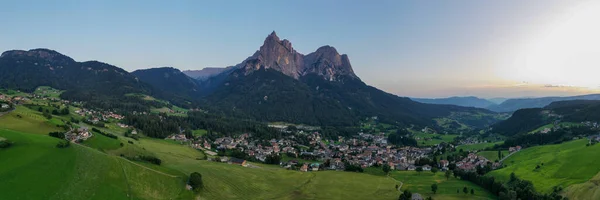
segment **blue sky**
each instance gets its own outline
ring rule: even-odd
[[[365,82],[392,93],[404,96],[434,97],[475,95],[485,97],[506,97],[578,94],[590,92],[577,86],[543,87],[543,81],[533,83],[501,75],[502,64],[522,43],[534,37],[542,25],[551,24],[571,7],[586,1],[521,0],[489,1],[379,1],[375,3],[360,1],[153,1],[132,0],[128,1],[26,1],[12,1],[3,1],[0,10],[0,23],[4,24],[0,35],[0,50],[43,48],[54,49],[79,61],[98,60],[118,66],[130,71],[143,68],[170,66],[184,70],[208,67],[222,67],[237,64],[258,49],[267,35],[274,29],[280,37],[290,40],[297,51],[307,54],[324,45],[332,45],[341,53],[348,54],[355,71]]]

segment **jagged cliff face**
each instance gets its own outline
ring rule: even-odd
[[[302,75],[306,75],[312,73],[316,74],[323,77],[328,80],[333,81],[340,76],[348,76],[353,78],[357,78],[354,73],[347,55],[340,55],[334,47],[328,46],[324,46],[319,48],[316,52],[309,54],[304,57],[304,62],[305,66]]]
[[[340,55],[335,48],[328,46],[319,47],[316,52],[304,55],[294,50],[291,43],[287,40],[281,40],[273,31],[265,40],[264,43],[256,53],[235,67],[245,69],[246,75],[262,68],[276,70],[288,76],[298,79],[303,76],[310,74],[316,74],[330,81],[336,81],[338,77],[343,76],[354,78],[358,78],[354,73],[347,55]]]

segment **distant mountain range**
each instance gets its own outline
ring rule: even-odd
[[[219,74],[225,71],[227,68],[208,67],[200,70],[188,70],[182,71],[184,74],[195,79],[200,80],[204,80],[210,78]]]
[[[564,97],[550,97],[528,98],[513,98],[515,99],[502,98],[484,99],[476,97],[454,97],[430,99],[426,98],[411,98],[412,100],[424,103],[435,104],[457,105],[459,106],[483,108],[496,112],[513,112],[520,109],[533,108],[542,108],[554,102],[576,100],[600,100],[600,94],[590,94],[588,95],[584,95]]]
[[[411,98],[412,100],[423,103],[436,104],[458,105],[459,106],[469,107],[486,108],[497,104],[488,100],[472,96],[468,96],[470,97],[459,97],[437,98],[432,99],[424,98]]]
[[[551,104],[551,103],[559,101],[580,100],[600,100],[600,94],[589,94],[591,95],[586,95],[563,97],[551,97],[531,98],[527,98],[509,99],[505,101],[500,104],[488,107],[487,109],[497,112],[513,112],[520,109],[527,108],[541,108]]]

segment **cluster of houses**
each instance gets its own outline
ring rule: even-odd
[[[86,117],[87,117],[90,122],[94,124],[95,124],[102,121],[106,121],[110,119],[123,120],[124,116],[114,113],[110,111],[96,111],[91,109],[81,108],[82,109],[75,110],[75,113],[81,116]]]
[[[330,170],[344,170],[347,164],[358,166],[365,168],[373,166],[389,165],[391,169],[400,170],[416,170],[418,166],[415,165],[418,159],[426,158],[434,150],[430,147],[423,148],[413,147],[404,147],[398,148],[392,145],[388,145],[385,134],[373,134],[359,133],[357,137],[347,139],[340,137],[336,140],[323,140],[318,132],[313,132],[306,134],[298,134],[282,139],[273,139],[269,141],[253,141],[248,133],[235,137],[226,137],[218,138],[213,141],[206,139],[192,142],[192,147],[205,150],[214,149],[218,151],[223,150],[237,149],[260,161],[265,161],[267,156],[275,154],[282,155],[284,154],[291,158],[281,162],[280,165],[285,168],[293,168],[303,171]],[[441,160],[438,167],[442,169],[447,169],[449,162],[445,160]],[[431,170],[432,166],[426,165],[420,167],[425,171]],[[314,160],[314,162],[308,162],[302,163],[297,160]],[[328,161],[327,167],[317,161]],[[297,141],[308,141],[308,144],[302,144]],[[305,137],[306,140],[298,140],[298,137]]]
[[[600,123],[596,122],[587,121],[582,123],[585,127],[586,126],[596,129],[600,129]]]
[[[92,137],[93,134],[85,127],[81,127],[81,128],[71,130],[71,131],[65,133],[65,139],[73,142],[84,141],[91,137]]]
[[[480,167],[484,167],[490,161],[486,158],[482,156],[478,155],[474,153],[469,153],[467,157],[463,158],[463,160],[456,162],[456,167],[465,171],[474,171],[478,166]],[[494,163],[494,167],[497,167],[501,165],[498,163]]]
[[[509,147],[509,153],[513,153],[521,150],[523,148],[520,146],[516,146],[514,147]]]
[[[7,102],[9,103],[5,103],[0,104],[0,108],[5,109],[10,108],[9,102],[10,103],[15,104],[23,104],[31,99],[27,98],[29,97],[16,96],[12,97],[2,94],[0,94],[0,100]]]

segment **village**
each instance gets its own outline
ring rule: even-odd
[[[442,159],[432,162],[435,153],[443,149],[455,150],[452,144],[444,143],[429,147],[415,147],[409,146],[397,147],[388,143],[384,133],[375,134],[363,133],[358,133],[355,137],[349,138],[340,137],[336,140],[323,139],[318,131],[305,132],[301,130],[295,134],[281,139],[272,139],[268,141],[253,140],[251,134],[244,134],[234,137],[222,137],[212,141],[206,138],[188,139],[182,134],[169,137],[168,139],[190,142],[191,147],[202,150],[214,157],[213,161],[248,166],[247,161],[239,158],[225,156],[224,152],[233,151],[243,152],[249,161],[268,162],[269,157],[276,157],[280,158],[278,163],[280,167],[292,170],[296,170],[305,172],[310,171],[335,170],[342,171],[352,167],[366,168],[387,165],[392,170],[421,171],[439,170],[444,171],[458,168],[467,171],[475,171],[477,167],[490,166],[494,168],[501,168],[501,163],[489,160],[472,152],[460,160],[452,161]],[[512,147],[510,153],[520,151],[521,147]],[[304,144],[298,141],[309,141]],[[300,139],[302,137],[307,139]]]

